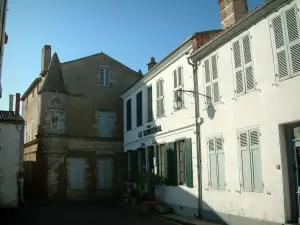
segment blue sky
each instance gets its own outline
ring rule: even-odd
[[[52,53],[57,52],[61,62],[67,61],[98,53],[102,51],[134,70],[142,69],[143,73],[147,72],[147,65],[152,55],[159,61],[194,32],[221,28],[218,0],[212,0],[103,0],[88,0],[84,1],[68,0],[8,0],[8,8],[6,30],[8,37],[8,42],[5,46],[2,76],[2,85],[3,91],[0,106],[0,110],[8,110],[8,95],[19,92],[23,94],[34,79],[39,75],[41,68],[41,49],[45,44],[52,45]],[[248,0],[250,11],[264,0]]]

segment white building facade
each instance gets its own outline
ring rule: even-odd
[[[191,215],[197,214],[198,205],[197,156],[196,152],[195,127],[195,108],[193,95],[182,92],[176,92],[176,90],[193,90],[193,68],[188,64],[186,52],[190,52],[192,47],[191,38],[189,38],[163,60],[152,68],[144,78],[123,94],[124,106],[124,150],[128,152],[129,173],[133,181],[134,176],[143,172],[152,172],[160,175],[166,179],[166,184],[159,187],[157,194],[157,198],[171,206],[176,212]],[[178,106],[174,101],[179,97],[182,101],[182,106]]]
[[[192,54],[191,58],[198,65],[199,92],[211,96],[211,101],[200,98],[200,117],[204,119],[200,128],[201,132],[202,176],[202,207],[201,214],[204,219],[209,219],[229,224],[281,224],[289,222],[298,222],[299,214],[299,199],[298,194],[299,180],[299,150],[296,140],[299,135],[297,129],[300,125],[300,33],[299,0],[274,0],[267,1],[248,15],[244,20],[240,21]]]

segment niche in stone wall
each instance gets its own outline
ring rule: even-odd
[[[47,125],[47,133],[56,134],[63,134],[65,131],[66,126],[65,125],[65,118],[66,114],[64,105],[61,100],[59,94],[57,92],[53,94],[53,99],[50,101],[49,102],[46,110],[46,114],[45,121]]]

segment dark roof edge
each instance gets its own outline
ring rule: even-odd
[[[259,7],[258,8],[253,10],[244,18],[214,38],[209,42],[191,54],[190,58],[193,60],[197,61],[202,58],[206,56],[213,51],[214,51],[229,41],[232,37],[237,35],[251,27],[258,22],[278,8],[286,4],[290,4],[289,3],[294,0],[268,0]]]
[[[119,61],[115,59],[103,52],[100,53],[98,53],[91,55],[87,56],[72,60],[64,62],[61,63],[61,65],[72,63],[76,61],[82,60],[88,58],[93,57],[98,55],[102,55],[100,54],[104,55],[117,62],[128,69],[136,73],[138,72],[134,70],[125,65]]]
[[[34,80],[24,93],[21,98],[20,100],[22,101],[27,97],[30,92],[42,78],[40,77],[35,78]]]

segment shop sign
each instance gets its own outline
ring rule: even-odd
[[[138,132],[138,136],[139,138],[147,136],[151,134],[154,134],[162,131],[160,124],[159,126],[158,126],[151,128],[147,129],[143,131]]]

